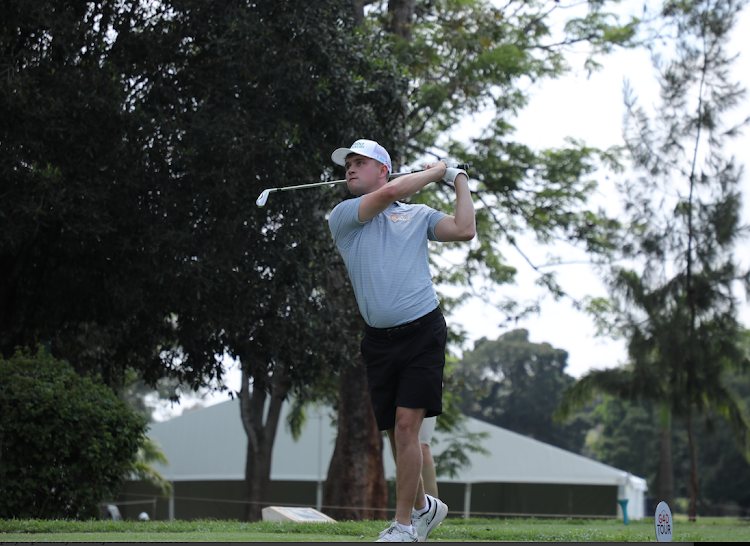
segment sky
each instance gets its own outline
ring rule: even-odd
[[[573,137],[599,148],[622,144],[623,85],[626,78],[644,105],[655,104],[658,88],[648,53],[644,50],[617,51],[602,60],[603,69],[590,75],[582,69],[583,54],[568,56],[573,70],[561,79],[538,83],[530,88],[531,102],[515,121],[517,140],[537,149],[563,146],[565,137]],[[467,333],[469,341],[466,348],[471,350],[474,341],[483,337],[494,339],[514,328],[527,328],[530,341],[537,343],[545,342],[568,352],[567,373],[577,378],[591,369],[602,369],[617,366],[626,360],[625,342],[597,336],[592,319],[583,312],[576,310],[569,299],[555,301],[548,295],[543,301],[540,314],[511,325],[502,325],[504,318],[499,311],[479,301],[469,303],[448,318],[448,322],[460,325]],[[520,246],[535,264],[545,263],[548,255],[560,256],[567,262],[582,262],[558,267],[558,283],[575,299],[580,300],[586,296],[606,296],[606,291],[599,275],[588,264],[583,252],[567,245],[541,247],[528,240]],[[746,7],[734,29],[729,51],[738,55],[735,65],[734,78],[750,89],[750,7]],[[510,245],[505,254],[518,269],[518,283],[498,289],[496,295],[508,295],[525,301],[543,292],[532,282],[538,275]],[[617,211],[619,199],[614,190],[614,177],[607,179],[602,176],[593,204]],[[743,223],[750,224],[750,174],[741,181],[744,200]],[[466,119],[457,133],[459,138],[477,135],[477,125],[482,119]],[[741,161],[750,147],[750,137],[745,136],[736,140],[730,149]],[[177,415],[192,405],[187,399],[184,404],[170,408],[161,408],[154,417],[159,420]],[[750,328],[750,307],[744,293],[737,293],[741,304],[740,321]],[[200,404],[209,405],[228,400],[225,393],[205,397]],[[237,371],[228,375],[227,386],[234,390],[240,388]],[[750,116],[750,97],[737,111],[738,119]],[[641,1],[624,0],[624,10],[637,9]],[[737,256],[741,259],[749,254],[738,247]],[[740,244],[748,248],[747,239]]]

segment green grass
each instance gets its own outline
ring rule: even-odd
[[[262,522],[249,524],[233,521],[216,521],[210,520],[163,522],[159,521],[139,522],[19,520],[0,520],[0,542],[278,542],[373,542],[380,531],[387,527],[388,522],[342,522],[330,524],[318,523],[278,523]],[[631,521],[629,526],[624,526],[621,520],[477,519],[448,519],[429,536],[431,542],[490,541],[572,542],[655,542],[653,520]],[[710,542],[727,541],[750,542],[750,522],[723,518],[702,518],[695,522],[676,519],[673,542]]]

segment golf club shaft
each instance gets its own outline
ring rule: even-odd
[[[292,190],[316,187],[327,185],[345,183],[346,179],[341,180],[327,181],[315,183],[267,189],[262,192],[256,201],[257,206],[262,207],[266,204],[269,194],[273,192],[282,191],[288,191]],[[396,178],[402,176],[419,172],[423,172],[423,170],[416,170],[407,172],[393,173],[389,175],[389,179]],[[452,163],[447,166],[455,168],[468,169],[468,164],[456,164]]]

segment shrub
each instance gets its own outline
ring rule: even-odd
[[[108,388],[76,374],[70,365],[47,354],[41,347],[34,356],[29,350],[19,351],[9,360],[0,359],[0,518],[86,519],[99,516],[99,503],[115,494],[145,437],[146,425],[144,418],[131,410]]]

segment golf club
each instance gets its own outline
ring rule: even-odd
[[[275,188],[264,189],[255,202],[258,207],[264,207],[271,192],[286,191],[336,184],[345,183],[346,179],[341,180],[329,181],[315,183]],[[403,172],[390,174],[388,179],[391,179],[418,172],[422,172],[422,170],[415,170],[417,171]],[[468,164],[449,163],[447,167],[468,170]]]

